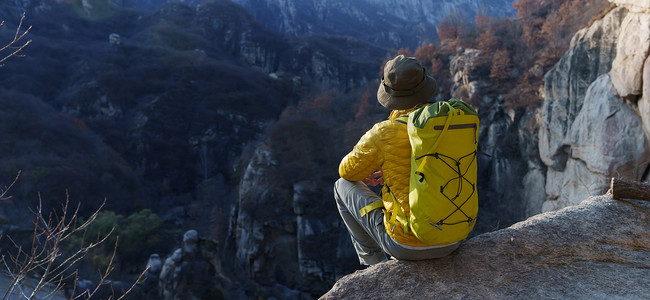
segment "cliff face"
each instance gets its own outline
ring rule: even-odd
[[[230,232],[232,236],[228,248],[232,247],[236,258],[235,266],[250,279],[263,285],[252,284],[257,291],[248,295],[273,295],[281,299],[290,297],[283,291],[287,290],[293,293],[302,293],[305,299],[321,294],[329,288],[335,279],[354,270],[347,264],[335,261],[352,261],[352,254],[348,251],[351,246],[348,240],[342,237],[338,216],[330,213],[337,210],[333,202],[329,201],[330,191],[328,182],[316,182],[309,180],[300,181],[288,186],[279,185],[273,179],[278,162],[273,152],[267,147],[261,146],[256,152],[249,164],[240,184],[239,200],[233,214]]]
[[[293,38],[263,28],[241,7],[228,1],[213,1],[194,7],[169,2],[151,13],[111,6],[111,14],[99,14],[96,8],[78,11],[77,2],[19,1],[0,3],[0,14],[13,27],[23,8],[28,10],[28,23],[33,26],[30,36],[38,47],[25,48],[26,57],[13,59],[0,68],[3,109],[5,137],[1,148],[0,183],[9,184],[19,170],[23,170],[21,179],[14,189],[16,201],[0,207],[3,223],[18,224],[11,216],[25,217],[27,201],[17,199],[38,199],[37,192],[56,206],[68,187],[75,199],[84,199],[83,209],[93,209],[105,196],[109,200],[106,209],[125,214],[147,207],[159,214],[169,228],[197,228],[200,233],[218,239],[223,250],[225,275],[236,282],[258,281],[274,291],[252,291],[250,295],[264,295],[308,292],[320,296],[338,276],[348,273],[355,268],[337,263],[337,259],[352,261],[348,237],[333,228],[341,228],[333,201],[321,202],[332,199],[330,185],[335,180],[286,182],[287,176],[278,176],[268,164],[294,146],[276,151],[267,163],[263,155],[247,169],[248,157],[241,157],[248,144],[264,138],[267,128],[288,105],[294,104],[307,95],[345,91],[360,99],[358,89],[375,77],[386,50],[346,37]],[[309,144],[325,140],[320,131],[306,132],[304,138],[288,135],[278,141],[310,140]],[[337,105],[323,104],[326,110],[352,107],[357,99],[343,98]],[[170,249],[143,249],[143,256],[156,251],[164,258]],[[307,160],[324,158],[323,151],[314,148]],[[15,33],[3,26],[0,37],[11,38]],[[329,163],[333,154],[328,156],[328,177],[335,173],[335,163]],[[323,251],[319,248],[323,240],[332,245],[342,244]],[[306,121],[290,128],[312,128]],[[231,219],[230,238],[224,243]]]
[[[365,0],[369,3],[377,6],[381,8],[389,14],[393,15],[403,20],[408,20],[421,22],[425,22],[436,25],[446,16],[452,13],[461,12],[470,18],[479,13],[484,13],[490,16],[507,16],[515,14],[512,5],[514,1],[506,0],[490,0],[486,1],[468,0],[449,0],[435,1],[413,0],[400,1],[398,0]]]
[[[459,298],[468,299],[537,298],[608,299],[614,298],[643,299],[650,293],[650,236],[645,225],[650,219],[650,203],[639,201],[616,201],[606,195],[590,198],[579,205],[539,215],[505,229],[481,235],[470,240],[449,256],[440,259],[418,262],[398,261],[394,260],[367,268],[344,277],[320,299],[395,299],[399,298],[422,299],[440,298],[451,299]]]
[[[297,1],[259,0],[234,0],[252,13],[258,21],[269,27],[292,36],[321,35],[346,35],[384,46],[395,48],[399,48],[407,46],[413,49],[421,43],[435,40],[435,28],[445,16],[453,12],[467,14],[463,17],[471,18],[480,11],[482,7],[486,8],[486,14],[493,16],[504,16],[513,14],[510,0],[493,0],[489,1],[463,0],[428,1],[416,0],[405,1],[383,0],[326,1],[320,0]]]
[[[542,161],[547,166],[546,183],[547,200],[543,205],[543,212],[576,204],[586,195],[601,194],[607,187],[607,178],[614,176],[636,180],[647,178],[647,167],[650,160],[647,120],[650,116],[647,110],[647,96],[642,90],[650,84],[642,77],[647,68],[648,52],[650,48],[650,6],[639,2],[613,1],[620,5],[590,27],[579,31],[573,38],[570,49],[545,77],[544,100],[542,108],[539,135],[539,150]]]
[[[482,121],[480,148],[493,156],[480,165],[479,173],[487,182],[481,192],[487,203],[498,206],[499,199],[519,199],[513,212],[525,212],[525,216],[546,212],[502,230],[473,237],[455,253],[446,258],[422,262],[392,261],[343,277],[322,299],[359,298],[505,298],[590,298],[642,298],[647,296],[650,235],[636,221],[647,222],[650,210],[649,203],[616,201],[605,195],[582,201],[585,197],[604,193],[612,176],[638,180],[648,180],[648,165],[650,161],[648,92],[650,36],[650,4],[646,1],[611,1],[619,6],[574,35],[569,49],[555,66],[545,75],[542,107],[536,111],[530,109],[521,117],[499,104],[499,98],[480,94],[481,78],[464,78],[463,65],[471,65],[474,50],[466,50],[455,57],[450,65],[455,87],[466,88],[469,98],[477,95]],[[504,147],[503,139],[509,139],[520,148]],[[489,221],[491,216],[484,216],[481,222]],[[505,195],[507,189],[518,195]]]

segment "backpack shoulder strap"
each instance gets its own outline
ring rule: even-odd
[[[457,114],[457,110],[448,102],[443,102],[442,105],[448,106],[448,111],[446,120],[442,131],[434,144],[427,153],[426,155],[419,157],[413,159],[417,160],[423,157],[423,160],[418,168],[414,173],[421,176],[419,180],[421,183],[424,179],[424,175],[421,173],[430,155],[435,151],[445,135],[449,127],[452,117]],[[411,118],[411,127],[413,122]]]

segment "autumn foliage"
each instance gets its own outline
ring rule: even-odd
[[[460,11],[453,12],[440,22],[438,28],[439,45],[429,44],[422,45],[415,50],[413,55],[423,64],[431,76],[436,78],[442,98],[463,96],[446,94],[445,87],[449,85],[453,74],[448,74],[450,58],[467,48],[479,49],[481,53],[470,72],[488,83],[481,93],[493,93],[505,96],[506,104],[514,108],[539,104],[538,88],[544,75],[559,59],[568,48],[571,37],[579,29],[589,25],[593,19],[598,17],[612,5],[606,0],[515,0],[512,5],[516,12],[515,18],[494,18],[480,12],[474,18],[473,25]],[[400,49],[400,53],[408,53],[408,49]]]
[[[510,69],[512,65],[508,52],[503,49],[495,51],[492,58],[492,65],[490,69],[490,73],[489,77],[497,81],[502,81],[508,79],[510,76]]]

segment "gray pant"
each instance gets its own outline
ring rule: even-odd
[[[402,245],[393,240],[386,231],[383,222],[384,212],[380,209],[376,209],[361,217],[359,210],[370,203],[372,203],[381,199],[362,182],[353,182],[343,179],[338,179],[334,187],[334,194],[339,211],[350,235],[361,264],[366,265],[371,265],[387,260],[386,254],[401,260],[420,260],[444,257],[458,248],[460,242],[445,246],[433,248],[425,247],[421,249]]]

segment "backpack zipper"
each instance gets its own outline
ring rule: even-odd
[[[470,124],[460,124],[450,125],[449,124],[448,129],[474,129],[474,142],[476,145],[477,141],[477,124],[473,123],[468,123]],[[434,126],[434,130],[443,130],[445,126],[441,125],[436,125],[438,126]]]

